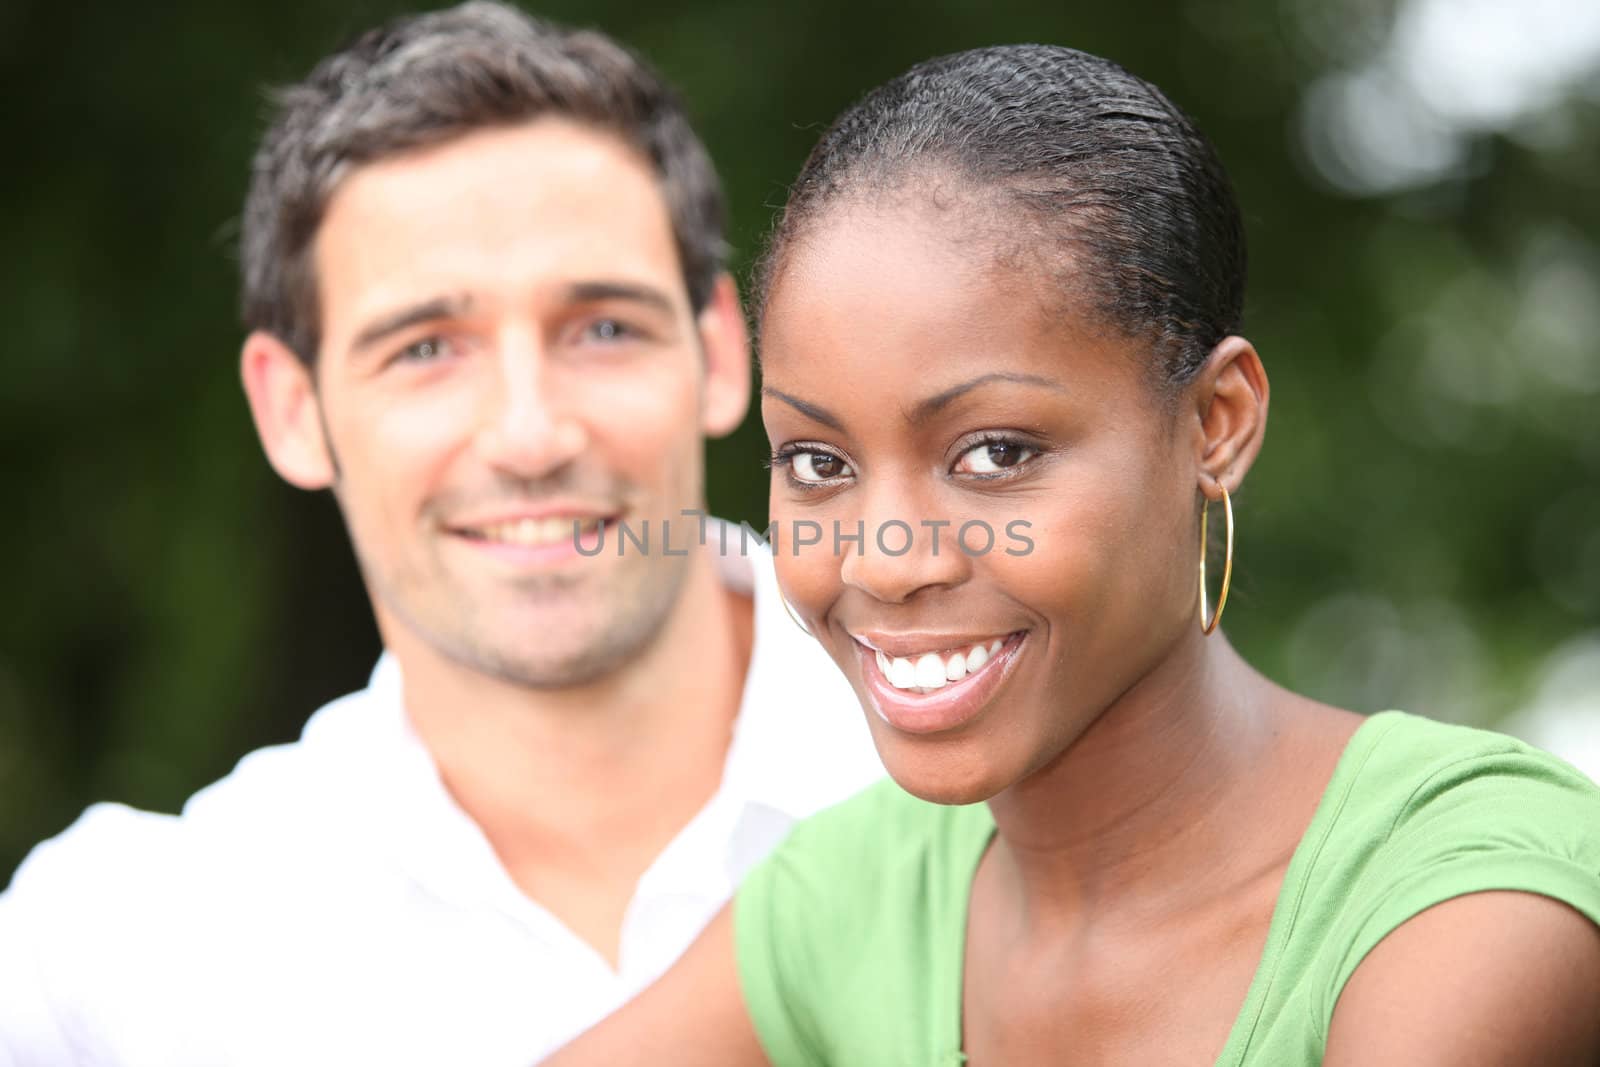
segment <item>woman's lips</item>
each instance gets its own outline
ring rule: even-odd
[[[926,734],[952,730],[975,718],[987,705],[1013,669],[1027,636],[1025,631],[1011,634],[1001,640],[999,650],[991,655],[987,651],[993,642],[985,644],[983,661],[978,668],[954,681],[946,680],[942,687],[922,691],[896,687],[886,674],[878,650],[857,641],[860,666],[867,694],[877,714],[892,727],[909,733]],[[890,660],[890,671],[896,665]]]

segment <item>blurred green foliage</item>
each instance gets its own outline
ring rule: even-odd
[[[1513,124],[1472,133],[1463,162],[1441,177],[1366,196],[1337,191],[1307,149],[1305,101],[1331,75],[1366,62],[1396,26],[1396,9],[1375,0],[1126,0],[1116,5],[1013,0],[964,4],[558,1],[537,13],[606,30],[646,53],[683,91],[727,182],[738,268],[746,268],[790,179],[822,127],[860,92],[929,55],[990,43],[1043,39],[1107,55],[1160,85],[1214,138],[1235,179],[1250,229],[1253,274],[1246,323],[1273,376],[1272,423],[1265,452],[1239,501],[1239,568],[1226,626],[1246,655],[1290,686],[1363,709],[1398,705],[1450,719],[1489,723],[1526,700],[1548,652],[1600,627],[1600,270],[1592,237],[1600,231],[1600,104],[1591,70],[1530,135]],[[316,705],[361,684],[379,646],[334,504],[280,485],[262,461],[237,382],[234,239],[248,160],[264,114],[263,86],[293,80],[344,38],[406,5],[365,0],[335,5],[308,0],[79,6],[14,0],[0,9],[0,71],[11,131],[0,179],[7,217],[0,290],[11,339],[0,402],[0,450],[15,494],[0,539],[9,568],[7,610],[0,622],[0,876],[95,799],[169,811],[255,746],[291,739]],[[764,439],[756,421],[710,450],[712,510],[762,525],[765,513]]]

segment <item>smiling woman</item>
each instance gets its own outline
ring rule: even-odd
[[[762,271],[763,417],[774,448],[772,511],[775,522],[874,530],[897,522],[921,535],[899,552],[870,537],[777,555],[779,576],[797,615],[855,686],[892,781],[806,823],[740,890],[734,907],[656,988],[559,1057],[557,1063],[1010,1064],[1054,1062],[1302,1065],[1594,1063],[1600,1043],[1600,790],[1567,765],[1510,739],[1389,711],[1366,719],[1279,689],[1235,654],[1196,590],[1206,506],[1237,490],[1262,447],[1270,391],[1261,355],[1239,333],[1244,284],[1243,232],[1228,180],[1203,135],[1158,90],[1106,61],[1065,49],[1019,45],[928,61],[864,98],[825,135],[796,183]],[[1032,551],[973,553],[938,544],[938,531],[1026,522]]]

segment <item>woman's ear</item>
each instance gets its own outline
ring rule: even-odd
[[[241,355],[241,377],[258,434],[269,462],[282,478],[300,488],[311,490],[327,488],[335,481],[336,470],[325,434],[311,369],[278,338],[260,330],[247,336]]]
[[[1242,337],[1230,335],[1215,345],[1197,381],[1194,395],[1197,417],[1196,445],[1198,466],[1203,475],[1201,488],[1211,500],[1220,498],[1219,482],[1235,492],[1259,453],[1265,430],[1269,399],[1269,385],[1265,369],[1253,345]]]
[[[731,276],[725,273],[718,277],[706,306],[699,314],[697,325],[701,338],[705,361],[705,375],[702,403],[702,429],[709,437],[720,437],[732,432],[743,422],[749,408],[751,383],[751,356],[747,328],[736,285]]]

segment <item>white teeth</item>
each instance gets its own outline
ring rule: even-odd
[[[1004,639],[996,639],[986,644],[975,644],[965,650],[952,653],[947,658],[936,652],[923,653],[913,657],[891,657],[880,650],[873,649],[880,674],[895,688],[923,693],[935,691],[977,672],[996,656],[1004,644]]]
[[[920,657],[915,663],[915,675],[916,685],[925,689],[933,689],[942,688],[946,683],[944,662],[937,654],[927,653]]]
[[[479,528],[475,532],[486,541],[534,547],[559,543],[574,536],[575,523],[579,531],[590,532],[598,525],[598,518],[575,519],[571,517],[549,517],[541,519],[527,518],[492,524]]]

